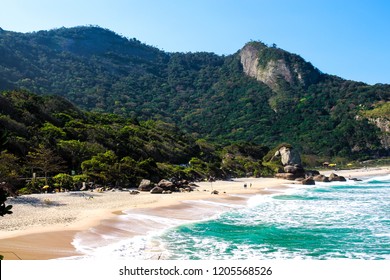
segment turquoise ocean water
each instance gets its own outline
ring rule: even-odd
[[[172,219],[129,212],[119,217],[120,221],[115,224],[121,229],[121,237],[102,235],[103,244],[97,246],[95,240],[92,247],[87,243],[88,239],[81,235],[73,242],[77,249],[88,257],[136,259],[149,259],[158,255],[165,259],[195,260],[270,259],[354,259],[375,260],[390,259],[390,175],[364,179],[360,182],[350,181],[341,183],[318,183],[314,186],[294,185],[285,191],[271,195],[259,195],[251,197],[245,206],[223,205],[225,210],[214,216],[197,222]],[[147,234],[126,239],[122,234],[128,229],[130,233],[134,219],[160,225],[159,230]],[[210,202],[202,201],[209,206]],[[202,203],[198,201],[190,204]]]
[[[182,225],[171,229],[164,233],[159,237],[165,245],[170,259],[298,259],[338,259],[342,258],[359,259],[390,259],[390,176],[383,176],[364,180],[360,182],[349,181],[342,183],[319,183],[312,187],[301,187],[297,189],[296,185],[286,193],[282,194],[255,196],[248,201],[248,206],[221,214],[217,218],[196,223]]]

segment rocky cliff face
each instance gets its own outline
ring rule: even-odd
[[[242,50],[241,48],[240,55],[241,63],[243,67],[244,73],[248,75],[257,79],[257,75],[258,69],[257,70],[258,64],[258,50],[255,46],[248,44]]]
[[[266,84],[273,89],[276,89],[278,85],[278,79],[282,79],[290,84],[293,84],[293,75],[290,70],[286,63],[287,62],[282,59],[278,59],[280,60],[272,60],[267,63],[268,64],[263,67],[259,67],[258,74],[258,79]]]
[[[259,42],[252,42],[243,47],[239,53],[244,73],[266,84],[274,91],[278,89],[281,82],[286,82],[291,86],[307,86],[318,81],[321,73],[309,63],[305,62],[302,58],[296,55],[289,53],[277,48],[271,48]]]
[[[243,67],[244,72],[249,76],[253,77],[269,86],[271,89],[275,90],[278,84],[278,79],[281,78],[291,84],[293,81],[291,72],[285,61],[283,59],[273,60],[268,61],[266,65],[259,65],[259,50],[254,46],[248,43],[240,52],[240,56]]]
[[[382,132],[380,136],[379,137],[382,145],[386,150],[390,149],[390,121],[389,119],[380,117],[381,118],[369,118],[369,121],[377,126],[380,130]]]

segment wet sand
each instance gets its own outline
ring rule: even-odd
[[[7,204],[13,205],[13,214],[0,218],[0,255],[4,256],[6,260],[41,260],[59,258],[79,255],[72,243],[76,237],[82,235],[83,240],[90,240],[91,244],[101,245],[98,241],[97,234],[106,233],[121,238],[142,235],[151,230],[155,230],[167,226],[160,222],[155,222],[152,217],[166,218],[181,220],[200,220],[225,210],[223,203],[244,205],[249,197],[261,193],[266,194],[283,191],[291,181],[269,178],[243,178],[230,181],[204,182],[198,183],[199,187],[192,193],[155,194],[143,193],[137,195],[131,195],[127,192],[85,193],[72,193],[44,194],[24,196],[8,200]],[[328,175],[332,172],[347,177],[365,177],[389,174],[389,168],[383,168],[333,171],[329,170],[320,173]],[[118,230],[117,224],[119,217],[124,212],[142,216],[131,221],[131,229]],[[197,201],[210,202],[210,204],[197,205]],[[211,194],[214,189],[220,193],[216,195]],[[213,202],[218,202],[214,206]]]

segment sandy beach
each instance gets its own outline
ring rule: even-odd
[[[158,194],[142,193],[135,195],[130,195],[128,191],[99,193],[93,192],[79,192],[31,195],[8,199],[7,204],[13,205],[13,214],[0,218],[0,254],[4,256],[6,260],[19,259],[42,260],[79,255],[72,243],[77,234],[89,234],[87,230],[93,227],[98,231],[111,231],[110,223],[126,210],[136,214],[149,215],[187,220],[196,220],[225,209],[209,206],[208,211],[192,211],[190,207],[195,207],[193,201],[205,201],[218,202],[220,206],[224,201],[230,204],[245,204],[248,198],[256,194],[267,194],[275,192],[280,192],[293,182],[271,178],[242,178],[229,181],[203,182],[197,183],[198,187],[195,191],[188,193]],[[327,170],[320,173],[327,175],[334,172],[347,178],[364,177],[390,174],[389,167],[333,171]],[[162,226],[151,222],[144,222],[140,219],[134,222],[131,233],[135,236],[143,234],[152,228]],[[119,237],[124,233],[128,238],[129,231],[124,232],[114,232]],[[210,193],[214,190],[218,190],[218,196]],[[91,236],[92,242],[95,237]]]

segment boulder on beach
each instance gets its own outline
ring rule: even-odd
[[[191,184],[188,180],[186,180],[182,179],[184,180],[179,180],[175,182],[177,186],[187,186]]]
[[[154,185],[150,180],[144,179],[143,179],[140,184],[138,188],[139,191],[150,191],[154,186]]]
[[[356,181],[363,181],[361,179],[355,178],[349,178],[349,180]]]
[[[309,177],[304,179],[300,182],[304,185],[315,185],[315,180],[314,182],[313,177]]]
[[[283,166],[292,165],[297,165],[302,166],[302,164],[300,156],[298,152],[294,148],[285,146],[283,146],[277,150],[274,156],[276,157],[280,157]]]
[[[278,173],[274,175],[276,176],[275,177],[280,179],[293,180],[294,180],[298,177],[295,174],[291,173]]]
[[[293,165],[288,165],[284,166],[284,171],[285,173],[302,174],[305,172],[302,166],[301,166],[297,164]]]
[[[283,145],[277,150],[271,160],[272,161],[274,157],[279,157],[283,166],[282,170],[280,167],[278,173],[274,176],[277,178],[289,180],[295,180],[299,179],[299,181],[303,181],[306,177],[313,177],[320,174],[317,170],[311,170],[307,171],[303,168],[301,158],[297,150],[289,145]],[[307,184],[313,184],[313,179],[307,181]]]
[[[136,195],[140,193],[139,191],[135,190],[131,190],[130,192],[129,190],[130,195]]]
[[[320,172],[317,170],[305,170],[305,175],[308,177],[314,177],[320,175]]]
[[[330,182],[329,178],[324,175],[320,175],[322,174],[318,175],[317,175],[313,177],[313,180],[317,182]]]
[[[330,182],[336,182],[334,181],[345,182],[346,180],[346,178],[342,176],[340,176],[334,173],[331,173],[329,177]]]
[[[164,189],[160,187],[157,186],[152,189],[150,191],[151,194],[162,194],[164,191]]]
[[[156,185],[159,187],[165,190],[171,190],[175,187],[173,183],[171,181],[164,179],[163,179]]]

